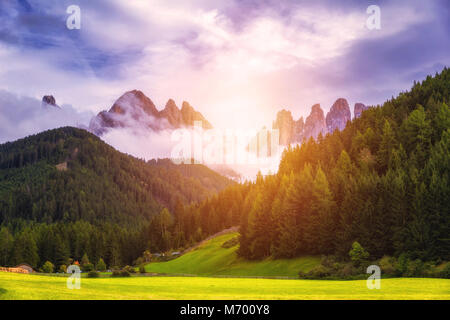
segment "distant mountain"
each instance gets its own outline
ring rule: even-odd
[[[349,105],[346,99],[339,98],[332,106],[326,117],[326,123],[328,132],[331,133],[337,129],[341,131],[344,129],[348,121],[351,121],[351,115]]]
[[[118,99],[108,111],[103,111],[91,120],[89,127],[90,131],[97,135],[102,135],[111,128],[143,126],[153,131],[158,131],[166,129],[175,129],[185,127],[192,127],[195,121],[201,121],[204,129],[211,129],[212,125],[204,118],[202,114],[194,109],[188,102],[184,101],[180,110],[172,99],[168,100],[164,109],[159,112],[151,99],[146,96],[142,91],[134,90],[125,93]]]
[[[291,112],[284,109],[277,113],[277,118],[273,123],[272,127],[279,130],[279,140],[281,145],[287,145],[291,143],[291,141],[296,141],[300,140],[302,133],[304,129],[304,122],[302,117],[298,121],[294,121]]]
[[[308,139],[312,136],[315,140],[320,134],[324,135],[327,131],[326,123],[323,111],[320,106],[320,104],[316,104],[312,106],[310,115],[306,118],[304,130],[301,136],[302,139]]]
[[[296,121],[295,121],[290,111],[284,109],[278,112],[276,120],[273,123],[272,127],[279,130],[279,144],[285,146],[294,143],[299,143],[312,137],[316,140],[319,134],[325,135],[333,132],[336,130],[342,131],[345,127],[347,122],[351,120],[351,115],[349,105],[346,99],[340,98],[335,101],[330,110],[325,116],[320,104],[316,104],[311,107],[311,112],[304,122],[302,117]],[[363,103],[355,103],[354,110],[355,118],[359,117],[363,111],[369,109]]]
[[[363,111],[368,109],[368,107],[361,103],[355,103],[354,108],[354,118],[359,118],[361,115]]]

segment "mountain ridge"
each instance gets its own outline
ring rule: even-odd
[[[326,116],[319,103],[313,105],[309,114],[304,122],[302,115],[298,120],[294,120],[291,111],[284,109],[278,111],[276,118],[271,127],[279,130],[279,145],[286,146],[295,143],[300,143],[311,138],[317,139],[320,134],[325,135],[328,133],[332,133],[336,130],[342,131],[346,126],[347,122],[352,120],[349,104],[345,98],[338,98],[333,104]],[[354,115],[353,119],[360,117],[363,111],[370,108],[361,103],[357,102],[354,106]]]
[[[201,121],[203,129],[212,129],[212,125],[205,118],[201,113],[196,111],[188,102],[184,101],[180,110],[173,99],[169,99],[163,109],[159,111],[153,101],[140,90],[133,90],[125,93],[117,99],[108,111],[104,110],[98,113],[91,121],[89,125],[89,130],[95,134],[100,136],[107,132],[110,128],[115,128],[133,126],[142,126],[153,131],[158,131],[168,129],[175,129],[194,126],[194,121]]]

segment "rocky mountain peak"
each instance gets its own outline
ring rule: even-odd
[[[272,127],[279,130],[279,143],[282,145],[288,145],[294,143],[299,143],[312,137],[316,139],[320,133],[323,135],[330,133],[337,129],[342,130],[344,129],[348,121],[351,121],[351,115],[349,105],[346,99],[340,98],[335,101],[330,110],[325,117],[323,110],[319,104],[314,104],[311,108],[311,112],[304,122],[303,116],[295,122],[290,111],[283,109],[278,112],[276,119],[273,123]],[[358,110],[366,110],[367,108],[363,103],[355,103],[355,116],[358,117],[362,111]]]
[[[320,105],[321,104],[315,104],[311,107],[311,111],[310,115],[314,114],[318,114],[320,116],[321,113],[323,116],[323,111]]]
[[[296,121],[294,121],[294,142],[301,142],[303,137],[304,127],[304,121],[303,117],[301,117]]]
[[[361,115],[363,111],[368,109],[369,108],[362,103],[355,103],[354,108],[354,118],[359,118]]]
[[[188,111],[186,110],[191,110],[194,108],[188,103],[190,102],[184,101],[183,100],[181,110],[185,110],[186,113]]]
[[[326,119],[327,131],[331,134],[335,129],[342,130],[346,127],[347,121],[351,121],[351,114],[349,106],[347,100],[343,98],[338,98],[332,106],[330,110],[327,114]]]
[[[204,118],[202,114],[194,109],[188,102],[184,101],[183,100],[181,111],[183,122],[186,126],[194,126],[194,122],[197,121],[201,121],[204,129],[212,129],[212,125]]]
[[[295,123],[292,116],[291,112],[283,109],[277,113],[276,119],[273,123],[272,127],[279,130],[279,143],[282,145],[288,145],[293,142],[294,138],[294,125]]]
[[[166,104],[164,110],[176,110],[174,109],[179,110],[174,100],[173,99],[169,99]]]
[[[169,99],[166,104],[164,109],[160,112],[160,117],[166,118],[170,125],[174,127],[179,127],[183,125],[182,115],[180,110],[173,99]]]
[[[41,105],[43,106],[41,107],[49,107],[49,106],[53,107],[60,108],[56,103],[56,100],[53,95],[47,95],[43,96]]]
[[[323,135],[327,133],[327,128],[323,111],[319,103],[312,106],[310,115],[306,119],[305,123],[304,128],[303,138],[308,139],[312,136],[315,140],[321,132]]]
[[[143,126],[155,131],[193,126],[195,121],[202,121],[203,128],[208,129],[212,128],[211,124],[197,111],[187,102],[183,102],[181,110],[180,110],[173,99],[168,100],[163,110],[158,111],[154,103],[142,91],[136,90],[125,92],[119,99],[117,99],[109,111],[103,111],[91,120],[89,127],[90,131],[98,135],[104,134],[109,128]]]
[[[121,114],[129,114],[134,117],[138,116],[142,111],[149,115],[154,117],[157,116],[158,112],[155,105],[152,100],[147,97],[142,91],[137,90],[133,90],[125,93],[115,102],[109,111],[110,113]]]

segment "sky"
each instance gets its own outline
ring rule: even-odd
[[[25,101],[34,108],[45,94],[54,94],[58,104],[67,106],[67,122],[87,123],[90,116],[110,107],[124,92],[134,89],[142,90],[161,110],[169,98],[174,99],[179,107],[184,99],[201,112],[216,128],[260,128],[271,123],[281,108],[291,110],[295,119],[308,115],[313,104],[320,103],[326,113],[337,98],[344,97],[349,101],[352,111],[354,103],[362,102],[368,105],[376,105],[410,88],[414,80],[420,80],[450,65],[450,2],[446,0],[401,0],[393,1],[371,0],[320,1],[246,0],[98,0],[94,1],[70,0],[1,0],[0,5],[0,124],[0,141],[31,133],[35,118],[20,121],[28,115],[17,110]],[[78,5],[81,10],[81,29],[69,30],[66,25],[69,5]],[[369,30],[366,25],[368,5],[375,5],[380,7],[381,29]]]

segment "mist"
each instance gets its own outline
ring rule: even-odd
[[[88,121],[93,117],[93,112],[80,112],[70,105],[65,104],[59,107],[51,106],[43,106],[41,101],[35,98],[17,95],[4,90],[0,90],[0,143],[12,141],[47,130],[65,126],[70,126],[82,128],[87,128]]]

